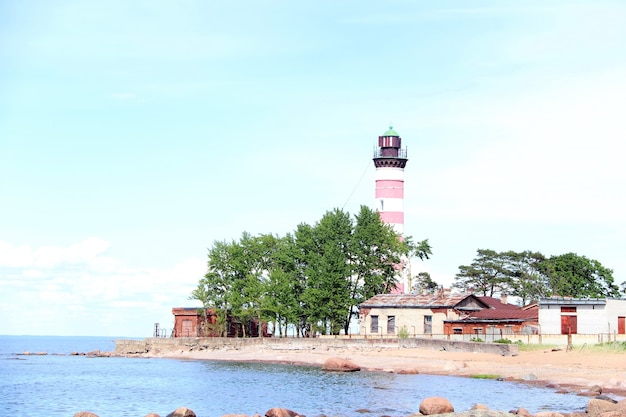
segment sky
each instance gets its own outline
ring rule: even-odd
[[[414,264],[413,273],[425,271],[439,284],[451,286],[460,265],[470,265],[478,249],[537,251],[549,256],[575,252],[612,269],[616,284],[626,280],[625,159],[626,153],[626,3],[618,0],[434,1],[199,1],[0,0],[0,335],[85,335],[149,337],[156,322],[165,330],[173,327],[172,307],[197,306],[188,296],[206,272],[207,252],[214,242],[237,240],[243,232],[284,235],[303,223],[313,224],[335,207],[356,215],[361,205],[374,206],[374,169],[372,157],[377,138],[391,126],[401,135],[409,159],[405,172],[405,233],[415,240],[430,239],[432,259]]]

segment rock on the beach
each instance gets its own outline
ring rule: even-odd
[[[533,415],[525,408],[523,407],[519,407],[514,414],[516,414],[523,417],[528,417]]]
[[[609,396],[602,394],[599,395],[594,398],[596,399],[608,401],[613,403],[617,403],[618,401]]]
[[[487,405],[480,403],[476,403],[478,404],[474,404],[471,408],[471,410],[489,410],[489,408]]]
[[[596,416],[605,412],[618,410],[619,408],[618,404],[609,401],[598,399],[590,399],[586,407],[586,413],[592,416]]]
[[[86,411],[82,411],[74,414],[74,417],[98,417],[97,415],[91,412]]]
[[[399,374],[419,374],[419,370],[416,368],[404,368],[406,369],[402,369],[397,372]]]
[[[441,414],[454,412],[454,408],[448,399],[441,397],[426,397],[420,404],[419,408],[419,412],[424,415]]]
[[[171,413],[166,416],[168,417],[196,417],[196,415],[194,411],[185,407],[180,407]]]
[[[265,413],[265,417],[297,417],[300,415],[299,414],[291,410],[284,408],[272,408]]]
[[[602,387],[601,387],[598,385],[594,385],[587,390],[580,393],[579,394],[579,395],[586,396],[595,396],[593,397],[600,395],[602,392]]]
[[[626,412],[623,410],[614,410],[612,411],[608,411],[600,414],[599,417],[626,417]]]
[[[326,360],[323,365],[322,370],[326,371],[349,372],[360,371],[361,367],[357,365],[349,360],[335,357],[331,357]]]
[[[143,417],[160,417],[160,415],[156,413],[150,413],[145,416]]]
[[[534,414],[533,417],[564,417],[564,415],[560,413],[552,411],[545,411],[543,412],[539,412]]]

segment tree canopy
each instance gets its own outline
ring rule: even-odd
[[[484,249],[478,249],[474,261],[468,266],[460,266],[455,279],[454,287],[464,290],[472,289],[488,296],[492,296],[496,293],[506,293],[520,298],[522,304],[550,296],[585,298],[620,297],[619,287],[614,283],[611,269],[605,268],[600,262],[572,253],[547,258],[539,252],[526,251],[520,252],[510,251],[500,252]]]
[[[374,295],[392,291],[398,284],[398,271],[411,255],[426,260],[433,252],[427,240],[413,243],[410,237],[403,239],[388,225],[383,222],[377,212],[363,206],[355,216],[338,209],[327,212],[315,225],[299,224],[293,234],[282,236],[266,235],[252,236],[245,231],[238,241],[226,242],[216,241],[209,250],[207,272],[189,298],[202,301],[204,307],[217,310],[219,325],[224,326],[228,315],[243,320],[255,319],[274,323],[274,331],[278,337],[286,333],[287,326],[294,325],[299,335],[307,336],[315,332],[338,334],[343,330],[347,334],[351,318],[355,316],[358,304]]]

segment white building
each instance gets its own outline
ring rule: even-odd
[[[541,327],[541,334],[626,334],[626,299],[590,299],[553,297],[539,300],[538,320]]]

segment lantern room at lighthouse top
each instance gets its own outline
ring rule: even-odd
[[[401,149],[401,138],[391,125],[388,130],[382,135],[378,137],[378,149],[375,150],[374,158],[394,158],[405,159],[407,155],[406,149]]]

